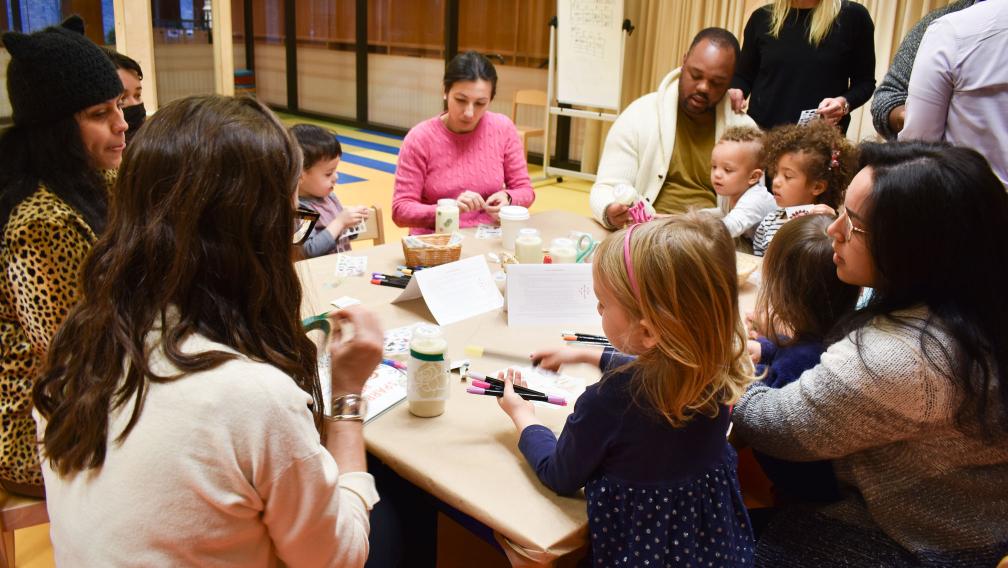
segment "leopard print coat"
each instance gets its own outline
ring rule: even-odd
[[[14,483],[43,486],[39,462],[36,426],[32,416],[31,393],[51,339],[79,298],[79,272],[96,239],[95,234],[78,212],[43,186],[13,209],[3,232],[0,259],[3,272],[0,276],[0,411],[0,478]],[[107,184],[114,182],[115,172],[105,172]]]

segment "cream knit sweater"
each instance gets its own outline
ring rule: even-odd
[[[43,461],[55,562],[61,566],[185,566],[200,567],[279,566],[362,566],[368,554],[369,512],[378,498],[371,474],[360,472],[340,474],[332,456],[321,444],[309,410],[310,397],[285,374],[269,365],[240,357],[217,368],[186,376],[173,382],[150,385],[143,412],[129,436],[122,443],[115,441],[130,417],[132,404],[111,414],[107,457],[101,469],[61,478]],[[233,350],[198,336],[184,341],[183,351]],[[161,376],[175,371],[157,350],[151,357],[152,369]],[[37,414],[40,434],[46,425]]]
[[[590,204],[594,217],[602,223],[604,210],[614,201],[614,186],[624,184],[634,187],[641,196],[653,203],[661,189],[668,171],[675,143],[678,101],[678,84],[681,68],[677,68],[668,74],[661,82],[657,90],[634,101],[620,114],[608,133],[599,165],[595,183],[591,189]],[[729,97],[725,96],[716,107],[715,142],[728,127],[738,126],[757,126],[747,114],[737,114],[731,109]],[[725,199],[718,197],[719,204]]]
[[[776,457],[798,461],[831,459],[846,499],[821,510],[824,514],[857,526],[876,527],[920,560],[938,554],[955,556],[958,551],[992,551],[1008,543],[1008,435],[989,439],[957,429],[953,421],[963,397],[958,387],[926,362],[921,348],[922,334],[913,325],[920,326],[929,315],[925,308],[898,313],[909,326],[879,319],[862,329],[860,356],[851,336],[828,347],[818,366],[805,372],[798,381],[777,390],[756,383],[734,407],[735,433],[756,449]],[[956,342],[934,322],[928,328],[935,337],[924,342],[933,360],[942,361],[942,351],[955,355]]]

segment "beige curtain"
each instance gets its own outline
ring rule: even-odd
[[[679,66],[693,36],[704,27],[716,26],[726,28],[740,38],[749,15],[770,0],[626,0],[624,12],[636,28],[626,43],[621,101],[623,108],[635,99],[655,89],[662,78],[671,70]],[[876,80],[881,81],[902,39],[922,16],[952,0],[855,0],[866,6],[875,24]],[[588,121],[581,155],[582,171],[595,172],[609,123]],[[870,118],[870,102],[854,111],[848,137],[854,140],[877,137]]]

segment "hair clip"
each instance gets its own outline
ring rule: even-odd
[[[840,164],[838,159],[840,155],[840,149],[833,149],[831,153],[831,160],[828,169],[830,172],[834,168],[838,168]]]

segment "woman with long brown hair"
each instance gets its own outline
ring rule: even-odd
[[[274,115],[257,101],[213,96],[182,99],[161,109],[128,146],[111,202],[108,226],[83,269],[83,300],[53,339],[45,370],[34,392],[56,562],[68,565],[206,565],[210,558],[235,565],[362,566],[368,551],[369,511],[377,499],[373,479],[365,470],[360,391],[381,356],[381,333],[372,315],[355,310],[335,316],[354,325],[353,338],[330,343],[334,416],[324,417],[316,350],[299,323],[301,289],[293,265],[295,222],[294,193],[301,166],[300,153]]]

